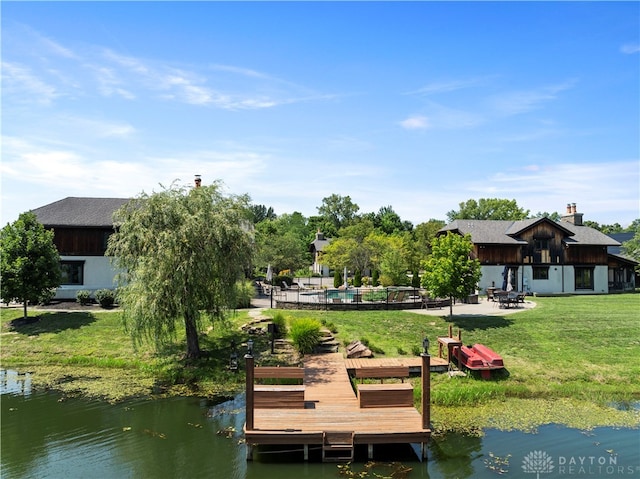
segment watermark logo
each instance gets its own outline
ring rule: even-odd
[[[554,466],[552,458],[544,451],[532,451],[524,457],[522,468],[525,473],[535,473],[537,474],[536,478],[539,479],[541,474],[549,473],[553,472]]]

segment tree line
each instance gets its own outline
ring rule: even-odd
[[[472,246],[470,238],[451,235],[435,238],[446,221],[433,219],[415,226],[401,219],[391,206],[381,207],[377,213],[362,213],[350,197],[334,194],[322,199],[317,215],[307,218],[298,212],[276,215],[271,207],[252,204],[248,195],[223,195],[220,182],[189,189],[175,184],[150,195],[143,193],[114,213],[114,232],[109,239],[107,253],[121,272],[118,279],[118,301],[123,310],[124,325],[136,341],[151,341],[161,344],[174,338],[177,325],[183,325],[186,335],[187,359],[200,357],[198,334],[204,322],[222,318],[226,311],[235,308],[239,283],[264,271],[269,263],[278,272],[307,275],[311,259],[309,246],[318,230],[333,239],[323,252],[322,262],[333,269],[350,268],[357,279],[367,271],[378,277],[381,285],[404,285],[412,278],[415,286],[423,286],[439,296],[462,297],[478,283],[480,265],[469,257]],[[27,212],[0,231],[0,296],[5,303],[16,301],[22,302],[26,319],[28,302],[37,303],[61,283],[59,255],[53,243],[53,232],[45,230],[33,213]],[[459,209],[447,212],[447,220],[467,219],[521,220],[530,217],[547,216],[553,218],[554,214],[542,213],[531,216],[513,200],[481,199],[459,203]],[[635,234],[627,252],[640,260],[640,220],[635,220],[630,228]],[[595,225],[601,230],[616,231],[622,228],[617,225]],[[443,274],[444,262],[449,263],[449,274]],[[453,278],[448,282],[441,281],[444,276]]]

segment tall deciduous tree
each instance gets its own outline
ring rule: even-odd
[[[175,337],[176,324],[183,323],[186,335],[187,359],[200,357],[198,334],[204,315],[212,320],[223,317],[227,310],[235,306],[234,285],[243,275],[243,269],[249,268],[253,245],[249,229],[247,196],[223,196],[219,182],[212,185],[189,189],[172,184],[170,188],[150,195],[143,194],[122,207],[114,216],[117,232],[110,238],[107,254],[115,258],[115,262],[124,272],[120,277],[119,301],[123,308],[123,319],[135,342],[147,339],[160,344]]]
[[[334,227],[336,233],[341,227],[348,226],[356,217],[356,215],[359,210],[359,206],[351,201],[350,196],[342,196],[337,194],[333,194],[328,197],[323,198],[321,207],[317,207],[319,215],[323,217]]]
[[[513,221],[526,219],[530,210],[524,210],[518,206],[516,200],[512,200],[492,198],[482,198],[478,200],[471,199],[459,204],[460,210],[458,211],[452,210],[447,213],[448,220],[451,221],[458,219],[497,220],[511,220]]]
[[[18,301],[23,304],[23,316],[26,320],[28,302],[37,302],[50,290],[59,286],[61,281],[60,259],[59,254],[53,242],[53,231],[47,231],[37,220],[35,214],[29,212],[21,214],[14,223],[6,225],[0,233],[0,245],[1,255],[0,264],[1,288],[1,297],[3,302]]]
[[[431,295],[442,298],[446,297],[451,300],[450,311],[450,317],[453,317],[453,299],[464,299],[475,290],[481,275],[481,266],[479,260],[470,258],[473,247],[470,235],[461,236],[450,232],[443,236],[434,238],[431,243],[432,253],[424,265],[425,270],[422,279],[422,285],[428,290]]]

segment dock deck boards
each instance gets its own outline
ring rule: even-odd
[[[254,430],[245,431],[245,437],[248,444],[256,445],[267,444],[315,444],[323,432],[342,431],[352,431],[354,435],[354,444],[412,443],[427,443],[431,430],[422,428],[422,415],[413,407],[360,408],[358,399],[352,387],[345,362],[341,353],[324,354],[307,356],[304,361],[304,369],[305,401],[310,408],[300,409],[254,409]]]

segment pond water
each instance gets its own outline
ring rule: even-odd
[[[113,405],[103,401],[65,398],[58,394],[32,391],[28,376],[17,376],[13,371],[0,371],[1,413],[1,478],[212,478],[229,479],[262,478],[271,479],[342,477],[336,464],[308,463],[298,462],[295,454],[258,455],[254,462],[247,462],[241,431],[244,421],[244,399],[241,395],[234,400],[217,405],[193,398],[179,398],[129,401]],[[498,474],[516,478],[551,478],[640,477],[640,431],[629,429],[599,428],[588,432],[551,425],[540,427],[537,434],[488,430],[482,438],[453,434],[430,442],[428,462],[419,462],[414,455],[388,451],[392,459],[401,459],[402,466],[411,469],[410,473],[401,476],[396,469],[381,463],[374,472],[384,476],[416,478],[494,478]],[[364,460],[351,465],[351,471],[363,471]]]

